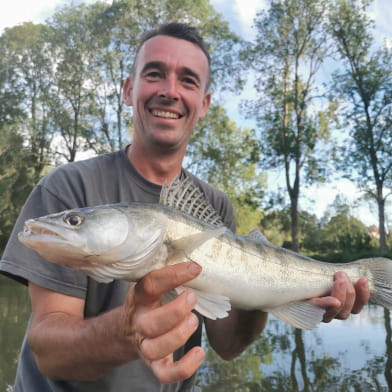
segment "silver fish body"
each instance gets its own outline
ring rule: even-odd
[[[211,224],[176,209],[158,204],[129,203],[76,209],[27,221],[23,232],[19,233],[20,241],[37,251],[47,260],[81,270],[98,281],[107,282],[117,279],[136,281],[152,270],[191,259],[201,265],[203,271],[197,278],[187,283],[186,287],[194,290],[199,299],[196,309],[207,318],[224,318],[232,306],[241,309],[257,309],[270,312],[279,318],[298,328],[312,329],[321,321],[324,312],[307,299],[328,294],[333,284],[333,274],[338,271],[345,271],[354,283],[361,277],[366,277],[369,281],[372,301],[392,309],[392,261],[385,258],[371,258],[345,264],[335,264],[320,262],[276,246],[267,241],[260,232],[254,231],[248,236],[239,236],[219,224]],[[167,293],[167,299],[177,294]],[[177,288],[178,295],[184,288]]]

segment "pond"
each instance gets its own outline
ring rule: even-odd
[[[392,391],[392,336],[390,316],[389,312],[378,306],[370,305],[359,315],[353,316],[347,321],[336,320],[329,324],[323,324],[314,331],[301,331],[293,328],[282,322],[271,317],[266,329],[257,341],[244,353],[233,361],[226,362],[219,359],[206,343],[207,357],[199,371],[198,384],[203,387],[203,392],[282,392],[299,391],[308,392]],[[30,307],[26,288],[0,275],[0,392],[6,391],[13,382],[19,350],[30,312]]]

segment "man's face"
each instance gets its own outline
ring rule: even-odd
[[[201,49],[193,43],[184,40],[162,35],[158,35],[145,42],[138,54],[135,66],[134,75],[126,81],[124,88],[124,96],[126,105],[133,106],[134,126],[134,143],[141,142],[145,145],[164,148],[168,150],[181,150],[185,149],[194,127],[199,119],[205,116],[210,102],[210,94],[206,92],[209,72],[207,58]]]

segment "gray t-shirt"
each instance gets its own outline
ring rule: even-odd
[[[161,187],[146,180],[136,171],[127,158],[125,149],[116,152],[102,155],[83,161],[63,165],[55,169],[40,181],[29,196],[16,223],[0,263],[0,272],[26,284],[28,280],[40,286],[68,295],[85,299],[85,318],[93,317],[122,304],[129,287],[129,282],[121,281],[114,281],[108,284],[98,283],[84,274],[53,263],[49,263],[32,250],[22,245],[17,238],[17,233],[23,229],[23,224],[25,220],[72,208],[109,204],[121,202],[137,202],[158,203]],[[21,351],[14,388],[15,392],[77,391],[150,392],[192,391],[194,377],[183,382],[163,386],[141,360],[135,360],[117,368],[96,381],[88,382],[50,381],[41,374],[37,368],[25,335]],[[232,207],[226,196],[221,192],[187,173],[200,188],[223,219],[224,223],[234,231],[235,224]],[[196,345],[200,345],[202,323],[186,345],[175,352],[175,359],[179,359],[187,350]]]

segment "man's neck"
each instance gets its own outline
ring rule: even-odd
[[[155,151],[147,150],[137,147],[132,143],[127,149],[127,157],[137,171],[146,179],[151,182],[159,185],[170,184],[177,175],[178,177],[181,173],[183,157],[184,157],[185,153],[165,154],[160,154]]]

